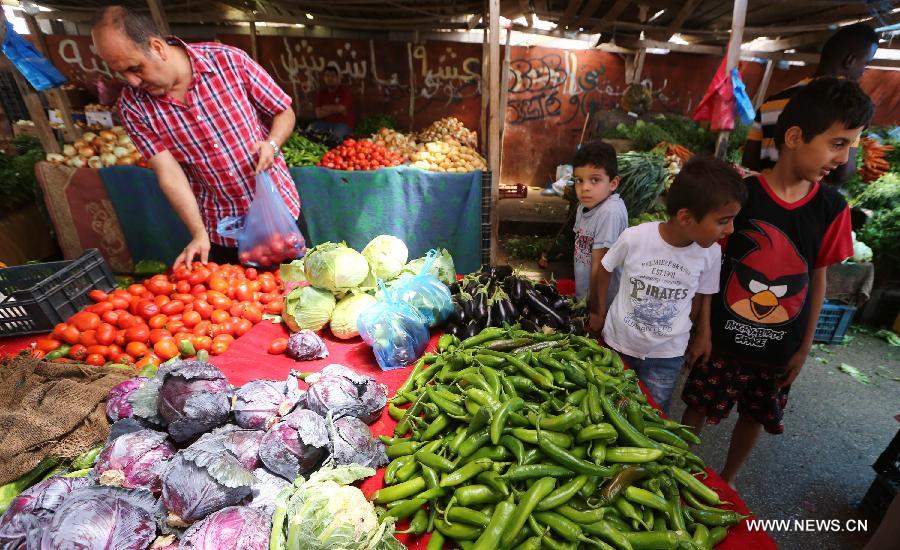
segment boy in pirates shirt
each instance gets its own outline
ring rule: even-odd
[[[775,132],[780,155],[775,166],[745,180],[749,198],[734,222],[734,233],[723,244],[720,290],[712,299],[711,316],[713,350],[711,360],[692,369],[681,398],[689,405],[681,421],[699,433],[704,421],[716,425],[737,402],[739,419],[734,430],[722,478],[731,485],[752,450],[763,428],[774,435],[784,432],[782,418],[790,385],[800,372],[810,350],[817,320],[825,296],[826,268],[852,255],[850,214],[846,202],[836,190],[820,183],[829,172],[847,161],[849,146],[857,140],[872,116],[872,103],[855,82],[821,77],[796,94],[779,117]]]

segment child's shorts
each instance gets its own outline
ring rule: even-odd
[[[621,357],[630,368],[635,370],[651,397],[663,413],[667,414],[672,395],[680,375],[684,362],[683,356],[671,358],[651,358],[641,359],[619,353]]]
[[[691,370],[682,393],[682,399],[689,407],[706,414],[708,424],[717,424],[728,415],[735,403],[738,403],[738,414],[748,415],[763,426],[768,433],[779,434],[784,432],[783,416],[790,387],[778,388],[777,384],[785,371],[783,367],[776,368],[748,362],[733,358],[713,355],[706,364],[696,366]]]

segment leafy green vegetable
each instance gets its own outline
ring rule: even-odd
[[[140,260],[135,264],[134,271],[135,275],[145,276],[146,277],[158,274],[165,273],[167,270],[167,266],[164,262],[156,260]]]
[[[408,259],[408,248],[402,240],[392,235],[379,235],[372,239],[362,251],[363,256],[367,259],[376,277],[385,280],[393,279],[399,275]]]
[[[860,371],[856,368],[850,365],[845,363],[841,363],[839,370],[849,375],[855,380],[860,383],[865,384],[870,384],[870,380],[868,376]]]
[[[332,312],[330,326],[332,333],[337,337],[343,339],[349,339],[358,336],[357,320],[359,316],[364,310],[378,302],[378,300],[369,294],[362,293],[358,294],[350,294],[339,301]]]
[[[294,288],[286,297],[283,318],[293,333],[303,329],[317,331],[323,328],[329,321],[336,304],[336,300],[331,292],[308,286]]]
[[[359,136],[369,136],[378,132],[381,128],[396,129],[396,122],[392,116],[380,114],[382,115],[375,115],[363,118],[360,122],[357,123],[355,130],[355,134]]]
[[[333,292],[344,292],[359,287],[370,276],[370,268],[367,260],[362,254],[342,243],[325,242],[310,250],[305,258],[305,266],[306,278],[313,286]]]
[[[446,249],[441,249],[440,254],[432,266],[429,272],[437,277],[440,281],[449,286],[456,281],[456,272],[452,257]],[[422,269],[427,258],[423,257],[411,261],[403,268],[402,273],[406,273],[412,275],[418,275]]]
[[[881,337],[889,344],[896,347],[900,347],[900,338],[897,334],[889,330],[883,329],[874,333],[874,336]]]
[[[286,162],[288,166],[309,166],[317,164],[328,149],[326,146],[315,142],[294,132],[285,142],[282,146],[282,151]]]
[[[36,163],[44,159],[44,153],[40,143],[37,139],[29,136],[20,136],[13,141],[16,151],[14,155],[0,155],[0,211],[12,211],[35,201],[36,180],[34,167]]]
[[[628,152],[617,156],[620,181],[619,186],[616,191],[625,203],[629,216],[637,216],[651,208],[663,190],[668,174],[666,170],[664,158],[660,154],[640,152]]]

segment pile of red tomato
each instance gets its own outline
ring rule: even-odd
[[[175,356],[190,356],[203,349],[214,355],[224,353],[235,339],[244,334],[263,319],[263,314],[280,314],[283,307],[281,282],[277,273],[258,273],[256,269],[231,265],[203,264],[196,262],[190,272],[182,264],[169,275],[156,275],[139,284],[107,293],[100,290],[91,290],[89,296],[94,303],[56,326],[51,334],[37,340],[33,353],[37,358],[48,356],[57,361],[75,360],[93,365],[103,365],[109,362],[134,365],[139,370],[151,364],[156,365]],[[61,350],[65,350],[64,357],[56,358]]]
[[[377,169],[383,167],[402,165],[403,160],[401,156],[389,151],[385,148],[370,141],[348,138],[343,143],[327,152],[320,160],[319,166],[335,169],[353,171]]]

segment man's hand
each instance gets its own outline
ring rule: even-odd
[[[783,388],[792,384],[799,374],[808,356],[809,350],[801,348],[801,349],[794,353],[787,364],[787,369],[782,379],[778,383],[778,388]]]
[[[706,334],[695,333],[689,343],[685,353],[685,364],[689,369],[698,364],[702,364],[708,361],[710,357],[712,348],[711,337],[708,333]]]
[[[258,155],[258,162],[256,168],[256,175],[271,168],[274,163],[275,151],[271,144],[266,141],[258,141],[253,146],[254,150]]]
[[[204,230],[203,233],[196,236],[191,240],[179,256],[175,259],[173,267],[177,267],[180,263],[184,263],[188,271],[191,271],[194,258],[198,256],[203,264],[207,264],[210,250],[210,241],[207,233]]]
[[[605,323],[605,315],[591,313],[589,317],[589,330],[594,333],[599,334],[602,332],[603,327]]]

